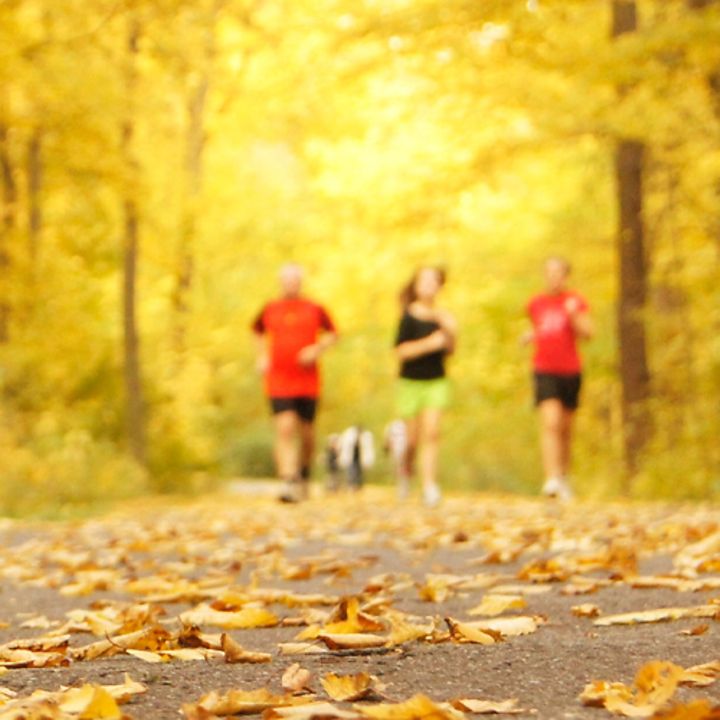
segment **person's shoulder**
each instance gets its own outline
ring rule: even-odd
[[[297,298],[297,302],[302,305],[306,307],[315,311],[323,313],[327,313],[327,309],[324,304],[314,299],[305,297]]]
[[[586,298],[582,293],[575,289],[570,289],[565,293],[565,297],[569,298],[573,298],[580,302],[581,306],[584,308],[588,308],[588,302]]]
[[[530,309],[539,305],[545,302],[547,297],[545,293],[539,292],[530,297],[527,303],[527,308]]]

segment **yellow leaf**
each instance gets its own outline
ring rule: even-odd
[[[294,663],[285,670],[281,679],[281,684],[283,689],[295,693],[311,690],[310,685],[312,676],[311,672],[301,667],[299,663]]]
[[[484,596],[480,604],[468,611],[468,615],[493,616],[500,615],[506,611],[512,609],[522,609],[526,607],[527,603],[523,597],[519,595],[488,594]]]
[[[156,652],[141,650],[129,649],[125,652],[130,655],[148,663],[159,663],[168,662],[168,658]]]
[[[604,707],[611,712],[628,717],[649,717],[666,704],[674,695],[684,672],[682,668],[670,662],[654,661],[642,666],[636,675],[632,689],[621,683],[594,682],[585,687],[580,697],[583,704]]]
[[[359,601],[357,597],[350,597],[342,600],[338,606],[332,612],[328,621],[322,628],[322,632],[326,634],[349,634],[382,631],[386,629],[386,624],[374,617],[362,612],[359,607]]]
[[[271,654],[248,651],[246,650],[230,636],[223,632],[221,639],[221,649],[225,656],[226,663],[259,663],[270,662],[272,658]]]
[[[477,627],[469,623],[458,622],[450,618],[444,618],[447,624],[453,639],[460,642],[468,642],[486,645],[491,645],[502,641],[502,636],[499,632]]]
[[[122,714],[113,696],[102,687],[94,685],[85,685],[79,688],[70,689],[63,694],[59,706],[62,711],[76,716],[82,720],[121,720]]]
[[[254,691],[231,690],[221,695],[214,691],[201,698],[198,704],[210,712],[220,716],[240,714],[255,714],[272,707],[300,704],[308,701],[288,695],[278,696],[273,694],[268,690],[263,688]]]
[[[130,676],[126,673],[122,684],[103,686],[106,691],[121,705],[135,696],[147,692],[147,687],[141,683],[132,680]]]
[[[321,640],[332,650],[347,649],[365,649],[382,647],[387,644],[387,638],[367,633],[344,633],[340,634],[322,633],[317,638]]]
[[[680,684],[695,687],[703,687],[714,683],[720,676],[720,660],[690,667],[684,670],[680,679]]]
[[[720,605],[703,605],[693,607],[663,608],[625,613],[601,617],[595,620],[594,624],[598,626],[620,625],[661,622],[685,618],[715,618],[720,617]]]
[[[204,603],[180,615],[181,622],[188,625],[211,625],[228,629],[244,629],[276,626],[279,622],[278,617],[267,609],[262,608],[246,607],[234,612],[230,612],[215,610]]]
[[[360,700],[372,693],[372,679],[367,673],[360,673],[355,675],[343,676],[339,676],[333,673],[330,673],[321,678],[321,683],[325,691],[331,699],[339,702]]]
[[[574,606],[571,609],[572,614],[578,617],[596,617],[600,615],[600,608],[596,605],[588,603]]]
[[[399,645],[426,637],[432,634],[434,627],[432,623],[424,626],[416,625],[405,620],[405,616],[401,613],[394,612],[389,615],[389,619],[391,624],[391,632],[388,641],[389,645]]]
[[[272,708],[265,710],[262,716],[263,720],[333,720],[336,718],[339,720],[356,720],[361,716],[355,711],[349,711],[338,708],[327,702],[315,702],[299,706],[282,707]]]
[[[513,616],[511,617],[499,617],[463,623],[464,628],[470,628],[480,630],[489,634],[498,633],[503,637],[524,635],[534,633],[543,619],[531,616]]]
[[[470,698],[464,698],[452,701],[452,706],[461,711],[476,714],[529,714],[533,712],[529,710],[517,707],[518,700],[514,698],[502,701],[495,701]]]
[[[713,706],[706,700],[694,700],[687,704],[675,705],[665,710],[659,711],[652,716],[651,720],[720,720],[720,705]]]
[[[294,642],[290,643],[282,643],[278,644],[281,654],[286,655],[324,654],[330,652],[327,648],[312,643],[302,642]]]
[[[700,636],[705,634],[709,629],[709,625],[705,624],[701,624],[689,629],[682,630],[679,635],[690,636]]]
[[[459,720],[465,716],[448,704],[437,704],[425,695],[417,694],[405,702],[397,703],[383,703],[376,705],[355,705],[353,706],[365,716],[379,720]]]

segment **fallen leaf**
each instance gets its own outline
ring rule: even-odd
[[[654,661],[645,664],[638,670],[632,688],[620,683],[611,683],[603,681],[596,681],[587,685],[579,697],[585,705],[604,707],[612,713],[629,717],[650,717],[666,704],[674,695],[684,672],[682,668],[670,662]]]
[[[600,608],[596,605],[588,603],[574,606],[571,609],[572,614],[578,617],[587,617],[591,618],[598,617],[601,613]]]
[[[100,686],[94,685],[85,685],[79,688],[72,688],[64,693],[59,703],[59,707],[61,711],[84,720],[121,720],[122,714],[115,699],[107,690]]]
[[[306,691],[312,691],[310,684],[312,676],[311,672],[301,667],[299,663],[292,663],[285,671],[282,676],[281,683],[283,689],[294,693],[298,693]]]
[[[511,595],[489,594],[482,598],[481,603],[468,611],[468,614],[472,616],[478,615],[483,616],[495,616],[500,615],[506,611],[512,609],[524,609],[527,605],[526,600],[520,595]]]
[[[375,705],[354,705],[353,707],[365,716],[379,720],[461,720],[465,716],[449,704],[439,704],[422,694],[417,694],[405,702],[397,703],[383,703]]]
[[[326,654],[329,653],[328,648],[313,643],[301,642],[293,642],[289,643],[279,643],[278,646],[281,654],[286,655]]]
[[[231,637],[224,632],[221,636],[221,649],[225,656],[226,663],[263,663],[272,661],[272,656],[267,653],[247,651]]]
[[[641,611],[637,611],[600,617],[594,621],[595,625],[600,626],[621,625],[662,622],[684,618],[715,618],[720,617],[720,606],[716,605],[701,605],[703,606],[687,607],[663,608]]]
[[[680,684],[695,687],[703,687],[714,683],[720,676],[720,661],[711,662],[691,667],[685,669],[680,679]]]
[[[295,706],[271,708],[264,711],[262,716],[263,720],[356,720],[361,717],[357,711],[350,711],[339,708],[327,702],[315,702],[299,706]]]
[[[482,627],[478,627],[470,623],[465,623],[456,621],[451,618],[444,618],[450,630],[451,637],[458,642],[466,642],[475,643],[483,645],[491,645],[502,641],[502,633]]]
[[[232,690],[222,694],[213,691],[202,697],[197,704],[210,712],[220,716],[244,714],[256,714],[268,708],[306,703],[305,699],[289,695],[280,696],[272,694],[269,690],[264,688],[250,691]]]
[[[690,636],[700,636],[705,634],[709,629],[709,625],[705,624],[701,624],[691,628],[680,631],[679,635]]]
[[[463,698],[451,701],[452,706],[461,711],[476,714],[534,714],[536,710],[529,710],[517,707],[518,700],[514,698],[502,701],[485,700],[473,698]]]
[[[143,694],[147,692],[148,688],[141,683],[132,680],[130,676],[126,673],[122,684],[103,686],[106,691],[121,705],[137,695]]]
[[[272,627],[279,623],[278,617],[268,610],[263,608],[247,607],[237,611],[223,611],[215,610],[208,605],[202,604],[197,607],[181,614],[180,619],[184,624],[197,626],[210,625],[230,629],[243,629],[267,627]]]
[[[321,640],[332,650],[351,649],[366,649],[384,647],[387,643],[387,638],[367,633],[344,633],[340,634],[322,633],[317,638]]]
[[[325,691],[331,699],[340,702],[349,702],[362,700],[373,693],[373,682],[371,676],[365,673],[359,673],[354,675],[340,676],[333,673],[329,673],[322,677],[320,681]]]
[[[658,712],[652,715],[651,720],[720,720],[720,705],[711,706],[707,700],[701,699],[685,704],[679,704]]]

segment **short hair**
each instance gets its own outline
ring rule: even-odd
[[[298,263],[290,262],[282,265],[279,270],[279,276],[282,277],[288,274],[296,274],[302,278],[304,275],[304,268]]]
[[[544,262],[544,265],[554,262],[562,265],[565,271],[566,275],[570,274],[572,270],[572,266],[569,260],[563,256],[559,255],[552,255],[547,257]]]

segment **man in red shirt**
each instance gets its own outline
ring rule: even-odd
[[[307,497],[311,465],[314,449],[314,424],[320,383],[317,363],[322,353],[335,343],[337,336],[334,324],[323,307],[301,296],[303,269],[296,264],[287,264],[280,269],[281,297],[266,304],[255,319],[252,328],[258,339],[258,370],[264,374],[266,392],[270,400],[275,426],[275,459],[278,475],[286,484],[280,499],[287,502],[296,502]],[[299,454],[297,447],[298,438],[300,446]]]
[[[571,268],[567,260],[560,257],[550,257],[544,264],[546,291],[531,299],[527,308],[533,327],[524,337],[526,343],[534,342],[535,350],[533,358],[535,401],[540,417],[541,451],[545,476],[543,494],[562,499],[571,499],[572,493],[568,480],[573,417],[578,406],[581,383],[581,361],[577,348],[577,339],[588,339],[594,334],[587,302],[580,294],[566,287]]]

